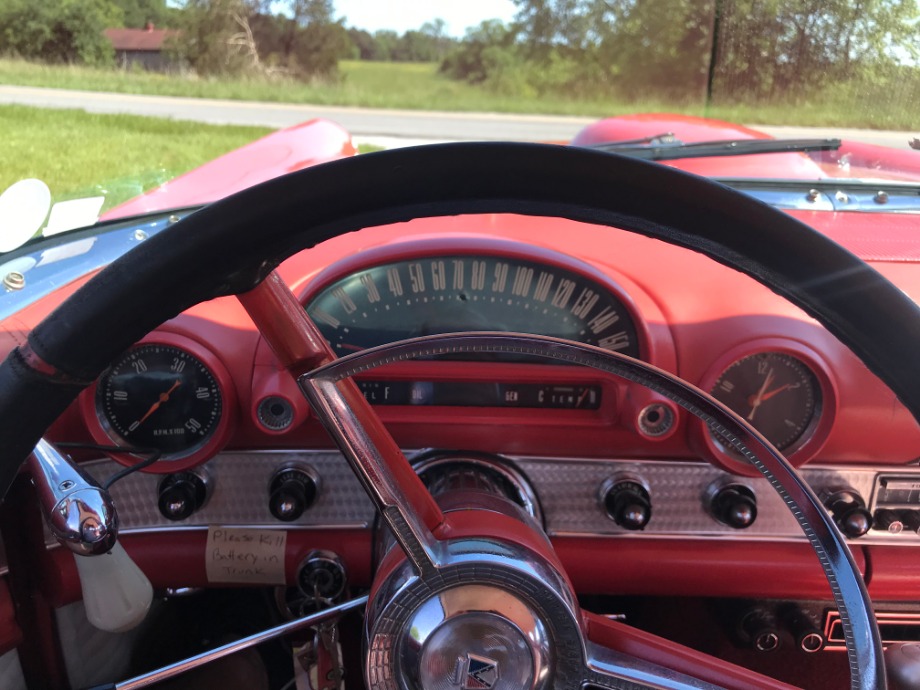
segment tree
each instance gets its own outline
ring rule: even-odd
[[[714,89],[719,98],[773,98],[806,93],[818,83],[879,76],[900,64],[916,63],[919,56],[915,30],[920,14],[916,0],[733,0],[722,4],[719,20],[719,36]]]
[[[38,3],[27,0],[4,0],[0,5],[0,52],[15,54],[24,58],[55,63],[81,63],[93,65],[106,65],[114,63],[114,52],[111,44],[103,34],[105,28],[121,25],[123,18],[121,10],[108,0],[44,0]]]
[[[364,60],[379,60],[383,59],[378,53],[378,46],[372,34],[365,30],[351,27],[347,31],[348,37],[354,47],[354,55],[357,59]]]
[[[384,60],[392,60],[398,51],[399,37],[396,31],[386,30],[379,30],[374,33],[374,39],[377,45],[377,52],[379,56],[377,59]]]
[[[518,9],[515,19],[516,39],[521,55],[548,71],[552,66],[578,64],[570,88],[580,84],[630,98],[663,96],[670,100],[702,100],[708,93],[720,100],[797,98],[834,83],[872,83],[915,67],[920,56],[916,34],[920,19],[917,0],[667,0],[515,0]]]
[[[429,39],[431,47],[431,55],[427,60],[442,60],[451,49],[458,43],[448,35],[446,22],[441,18],[437,18],[429,22],[424,23],[419,30],[421,34]]]
[[[332,0],[292,0],[286,4],[264,0],[187,0],[182,11],[182,32],[176,40],[176,50],[197,72],[204,75],[227,74],[263,74],[279,72],[303,79],[336,77],[338,60],[349,54],[350,44],[342,23],[332,21]]]
[[[112,0],[114,4],[121,8],[123,15],[123,26],[130,28],[142,28],[151,23],[160,28],[177,26],[178,19],[176,10],[167,5],[167,0]]]
[[[299,78],[336,78],[339,60],[350,56],[353,49],[348,33],[341,23],[333,20],[333,8],[331,0],[290,0],[284,3],[266,1],[250,20],[260,55],[273,68]]]
[[[499,54],[505,53],[515,58],[515,32],[499,20],[485,20],[476,27],[468,29],[465,37],[457,49],[446,56],[439,68],[440,72],[453,78],[476,84],[484,84],[495,71]]]
[[[235,75],[257,71],[260,63],[254,40],[245,46],[245,38],[252,35],[249,19],[251,8],[244,0],[186,0],[181,13],[180,33],[174,38],[172,48],[179,58],[184,59],[199,75]]]

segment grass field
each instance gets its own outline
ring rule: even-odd
[[[828,99],[817,95],[792,104],[714,106],[707,109],[701,105],[678,105],[657,100],[617,102],[608,99],[578,100],[562,97],[514,97],[495,93],[441,76],[435,63],[386,63],[343,61],[340,66],[343,77],[339,84],[307,84],[291,81],[201,79],[190,76],[170,76],[136,71],[106,70],[72,66],[48,66],[0,58],[0,83],[86,90],[226,99],[388,108],[604,116],[638,112],[681,112],[694,115],[704,115],[750,124],[822,125],[910,129],[916,127],[915,108],[905,101],[903,108],[891,101],[890,94],[855,94],[840,84],[827,91]],[[880,96],[886,107],[879,109]]]
[[[36,177],[48,184],[55,200],[98,194],[101,190],[94,183],[106,182],[106,209],[117,204],[220,155],[256,139],[272,130],[264,128],[209,125],[148,117],[91,114],[75,110],[56,110],[14,106],[0,106],[0,191],[22,178]]]

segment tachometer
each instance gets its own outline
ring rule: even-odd
[[[210,439],[221,419],[223,408],[221,389],[213,372],[198,358],[183,349],[170,345],[150,343],[137,346],[129,350],[102,375],[96,389],[96,410],[103,427],[113,439],[135,447],[159,449],[166,456],[184,457],[198,450]]]
[[[535,333],[579,341],[637,357],[641,355],[636,326],[626,306],[607,288],[581,274],[556,266],[504,256],[459,255],[426,257],[384,264],[353,273],[325,288],[307,306],[307,310],[333,348],[340,355],[410,337],[469,330]]]

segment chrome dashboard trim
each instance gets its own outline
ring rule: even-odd
[[[180,211],[154,213],[148,216],[127,219],[51,237],[46,240],[0,255],[0,276],[12,271],[20,272],[25,278],[25,288],[13,291],[0,289],[0,321],[8,317],[59,288],[109,264],[142,242],[165,229],[175,222],[175,218],[188,216],[194,209],[184,209]]]
[[[701,461],[503,456],[531,483],[542,508],[547,532],[551,537],[591,537],[654,540],[678,538],[715,541],[778,542],[805,542],[805,537],[779,498],[764,479],[737,477]],[[120,534],[168,533],[205,530],[212,524],[291,530],[324,530],[369,529],[374,520],[374,509],[344,458],[335,450],[310,451],[256,450],[223,452],[207,463],[214,480],[214,491],[207,504],[187,520],[172,523],[161,516],[156,506],[156,488],[162,476],[138,472],[118,482],[110,489],[119,514]],[[275,470],[292,462],[308,463],[316,470],[323,487],[314,505],[295,521],[283,524],[272,517],[268,509],[268,484]],[[641,477],[647,485],[655,511],[646,530],[633,532],[621,528],[607,517],[597,495],[602,484],[609,476],[625,472]],[[868,508],[874,511],[879,476],[892,475],[920,478],[919,466],[808,465],[800,471],[816,491],[829,484],[848,484],[866,500]],[[735,530],[716,521],[707,510],[704,498],[707,487],[715,480],[738,480],[753,490],[758,502],[758,520],[746,530]],[[907,530],[898,535],[875,529],[850,544],[920,546],[920,536]],[[109,459],[91,461],[82,465],[95,479],[103,479],[122,467]],[[46,529],[46,545],[58,545]]]

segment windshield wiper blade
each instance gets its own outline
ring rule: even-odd
[[[686,143],[676,140],[674,142],[651,145],[617,142],[595,144],[588,147],[599,150],[653,161],[779,153],[803,153],[815,151],[834,151],[840,148],[841,140],[837,138],[823,139],[762,139],[722,140],[703,142]]]

